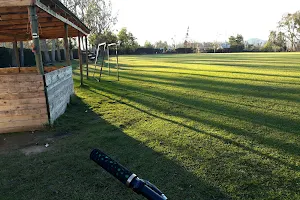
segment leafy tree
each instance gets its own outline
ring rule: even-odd
[[[117,16],[114,16],[112,12],[112,7],[111,0],[61,0],[63,4],[67,7],[85,23],[91,31],[91,37],[90,41],[93,46],[97,46],[102,37],[109,38],[115,42],[116,42],[115,37],[111,39],[113,37],[111,31],[112,26],[114,26],[117,21]]]
[[[118,39],[120,43],[120,49],[124,51],[124,53],[125,53],[129,54],[134,52],[139,45],[138,44],[136,41],[136,39],[133,35],[132,33],[127,31],[127,28],[122,28],[118,34]]]
[[[96,46],[101,43],[106,42],[109,44],[111,43],[115,43],[118,42],[118,38],[117,35],[112,32],[113,31],[108,30],[101,34],[100,33],[96,34],[91,34],[89,38],[89,40],[91,44],[95,44]]]
[[[168,43],[166,42],[168,41],[164,41],[164,42],[160,40],[161,41],[159,41],[155,43],[155,47],[160,49],[164,49],[165,52],[169,47]]]
[[[266,52],[273,52],[274,50],[272,43],[269,41],[262,47],[261,51]]]
[[[93,33],[103,33],[111,29],[111,28],[117,21],[117,16],[113,16],[112,12],[112,8],[111,1],[109,0],[89,0],[89,3],[86,12],[85,17],[85,21]]]
[[[242,35],[238,34],[235,38],[235,36],[230,36],[229,39],[230,48],[232,52],[242,52],[244,50],[245,46],[244,39]]]
[[[144,47],[147,48],[154,48],[154,45],[149,42],[150,41],[145,41]]]
[[[286,37],[284,33],[282,32],[271,31],[269,37],[268,41],[267,42],[262,49],[262,51],[269,52],[287,51],[286,50]]]
[[[280,33],[277,33],[276,43],[278,47],[279,46],[281,51],[286,51],[287,49],[287,43],[285,34],[282,32],[278,32]]]
[[[284,15],[279,23],[279,27],[281,30],[285,35],[288,41],[290,42],[292,51],[295,51],[296,44],[299,39],[300,29],[300,13],[298,12],[294,13],[296,14],[287,13],[289,14]]]

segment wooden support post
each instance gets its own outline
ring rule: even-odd
[[[68,25],[66,24],[64,24],[64,32],[65,30],[64,39],[64,43],[66,55],[66,62],[68,66],[71,66],[70,53],[69,49],[68,36]]]
[[[39,31],[38,26],[38,20],[37,11],[35,6],[29,6],[28,9],[29,18],[30,20],[32,37],[34,45],[33,49],[34,55],[35,53],[36,66],[39,73],[39,74],[44,75],[44,69],[42,59],[42,57],[40,45]]]
[[[14,42],[13,42],[15,57],[17,66],[19,69],[19,74],[21,71],[20,67],[21,69],[20,59],[18,47],[16,37]]]
[[[87,34],[85,37],[86,54],[86,62],[87,76],[87,80],[89,77],[89,70],[88,55],[88,43]]]
[[[81,39],[80,32],[78,32],[78,54],[79,58],[80,74],[80,85],[83,86],[83,75],[82,62],[81,47]]]

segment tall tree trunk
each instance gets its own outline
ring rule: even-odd
[[[73,49],[70,49],[70,59],[73,60],[74,60]]]
[[[60,47],[58,39],[56,40],[57,54],[58,58],[58,62],[61,62],[61,58]]]
[[[52,61],[53,65],[56,61],[56,56],[55,58],[56,52],[56,43],[55,39],[52,39],[52,48],[51,53]]]
[[[45,57],[44,63],[51,63],[51,62],[48,49],[47,45],[46,40],[41,40],[41,46],[42,50],[44,53],[44,59]]]
[[[63,48],[64,52],[64,56],[66,62],[67,59],[67,56],[65,47]]]
[[[17,47],[16,43],[13,42],[12,57],[12,66],[15,67],[17,66],[17,62],[15,52],[17,48]]]
[[[71,38],[68,39],[69,43],[69,47],[70,55],[70,60],[74,60],[73,51],[73,46]]]
[[[25,66],[24,55],[24,45],[23,41],[20,41],[20,59],[21,67],[24,67]]]

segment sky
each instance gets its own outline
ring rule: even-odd
[[[202,42],[205,41],[218,41],[222,42],[228,39],[230,35],[242,34],[246,40],[252,38],[258,38],[267,40],[270,30],[276,30],[278,22],[285,13],[292,13],[300,10],[300,0],[204,0],[126,0],[112,0],[113,13],[118,13],[118,22],[115,27],[116,32],[123,27],[127,27],[128,31],[132,32],[142,46],[147,40],[153,43],[159,40],[167,41],[172,44],[172,38],[175,38],[176,43],[183,42],[189,26],[189,39]]]

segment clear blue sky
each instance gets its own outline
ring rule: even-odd
[[[183,0],[185,1],[176,0],[111,0],[113,5],[113,11],[119,13],[118,22],[115,29],[119,30],[123,27],[125,27],[136,36],[140,44],[144,44],[145,40],[152,42],[159,40],[165,40],[171,43],[171,38],[175,36],[177,43],[184,39],[188,25],[190,28],[190,39],[201,41],[225,41],[230,35],[240,33],[247,39],[254,38],[267,39],[270,30],[276,29],[277,23],[281,18],[284,13],[300,10],[300,0],[204,0]]]

